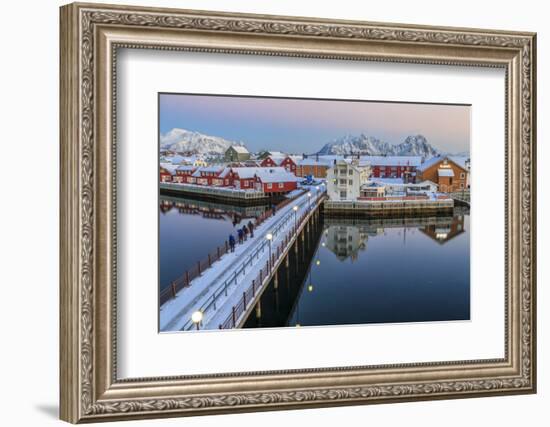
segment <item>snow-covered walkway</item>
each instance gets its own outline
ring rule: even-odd
[[[254,237],[235,247],[235,252],[226,254],[201,275],[192,281],[189,287],[183,289],[172,299],[163,304],[160,309],[160,331],[168,331],[189,330],[195,327],[191,320],[191,316],[194,312],[199,311],[203,312],[202,329],[216,329],[227,317],[231,313],[231,309],[242,296],[244,291],[249,287],[269,258],[269,241],[265,238],[268,233],[272,234],[273,238],[271,242],[272,248],[277,247],[294,227],[296,218],[299,218],[309,210],[322,195],[321,191],[313,190],[310,198],[306,193],[278,211],[275,215],[265,221],[254,230]],[[298,207],[297,212],[293,210],[294,206]]]

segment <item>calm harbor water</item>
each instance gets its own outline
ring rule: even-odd
[[[372,323],[465,320],[470,318],[470,285],[469,212],[457,212],[453,216],[426,218],[372,220],[322,219],[307,237],[306,242],[297,255],[292,250],[288,267],[283,266],[278,270],[277,283],[272,281],[262,296],[258,308],[251,313],[244,327],[309,326]],[[246,208],[163,196],[160,201],[160,239],[159,248],[161,289],[227,239],[236,228],[264,211],[268,206]]]
[[[244,207],[180,198],[161,196],[159,208],[159,278],[161,290],[168,286],[171,281],[180,276],[199,261],[204,259],[219,246],[223,245],[231,233],[236,235],[236,229],[267,210],[267,206]]]

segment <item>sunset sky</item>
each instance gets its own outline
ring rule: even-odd
[[[401,143],[409,135],[423,134],[430,144],[440,151],[454,153],[469,151],[470,137],[470,106],[460,105],[425,104],[302,99],[172,94],[160,94],[160,133],[165,133],[174,128],[181,128],[231,140],[244,142],[251,152],[266,149],[295,153],[312,153],[317,151],[326,143],[347,134],[357,135],[361,133],[378,138],[391,144]]]

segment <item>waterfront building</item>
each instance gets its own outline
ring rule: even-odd
[[[296,176],[303,177],[312,176],[316,178],[327,178],[327,172],[330,168],[333,162],[332,160],[326,159],[317,156],[312,158],[304,158],[298,161],[296,171]]]
[[[235,162],[246,161],[250,159],[250,152],[245,148],[247,147],[237,145],[233,145],[228,148],[225,153],[225,160],[228,162]]]
[[[161,163],[159,167],[160,179],[161,182],[172,182],[174,177],[176,173],[177,165],[173,165],[172,163],[166,163]]]
[[[402,178],[406,182],[415,182],[417,169],[422,163],[422,156],[360,156],[359,161],[359,166],[364,166],[369,165],[371,168],[371,176],[377,178]]]
[[[270,155],[264,158],[260,163],[260,167],[284,167],[287,171],[292,173],[296,175],[297,167],[297,163],[301,156],[294,156],[276,152],[276,155]]]
[[[200,185],[210,186],[215,185],[220,185],[219,179],[218,177],[222,172],[225,168],[224,166],[208,166],[206,167],[201,167],[196,169],[191,176],[195,179],[195,184]]]
[[[469,160],[463,157],[443,156],[437,156],[425,161],[419,166],[417,172],[417,178],[423,181],[428,180],[437,184],[440,192],[447,192],[462,191],[470,187],[468,178],[469,170]]]
[[[260,185],[260,189],[265,193],[286,193],[297,189],[298,178],[292,173],[287,170],[283,167],[277,167],[275,168],[258,168],[256,175],[256,183]]]
[[[176,168],[174,177],[173,178],[173,182],[182,183],[195,183],[195,178],[191,175],[198,169],[194,166],[188,165],[181,165]]]
[[[361,175],[360,169],[354,163],[343,160],[336,160],[331,168],[327,172],[327,193],[330,199],[334,201],[343,200],[356,200],[360,197]]]

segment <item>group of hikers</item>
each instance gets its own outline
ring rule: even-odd
[[[254,236],[254,225],[251,220],[246,224],[241,227],[237,229],[237,238],[239,245],[246,241],[248,237],[253,238]],[[229,239],[230,252],[234,252],[235,246],[237,242],[233,234],[230,234]]]
[[[254,229],[255,225],[250,220],[248,223],[237,229],[237,239],[234,238],[236,237],[232,234],[229,235],[228,244],[229,242],[230,252],[234,252],[237,242],[240,244],[247,240],[248,237],[253,238],[254,236]],[[273,217],[276,212],[276,206],[273,204],[271,208]]]

